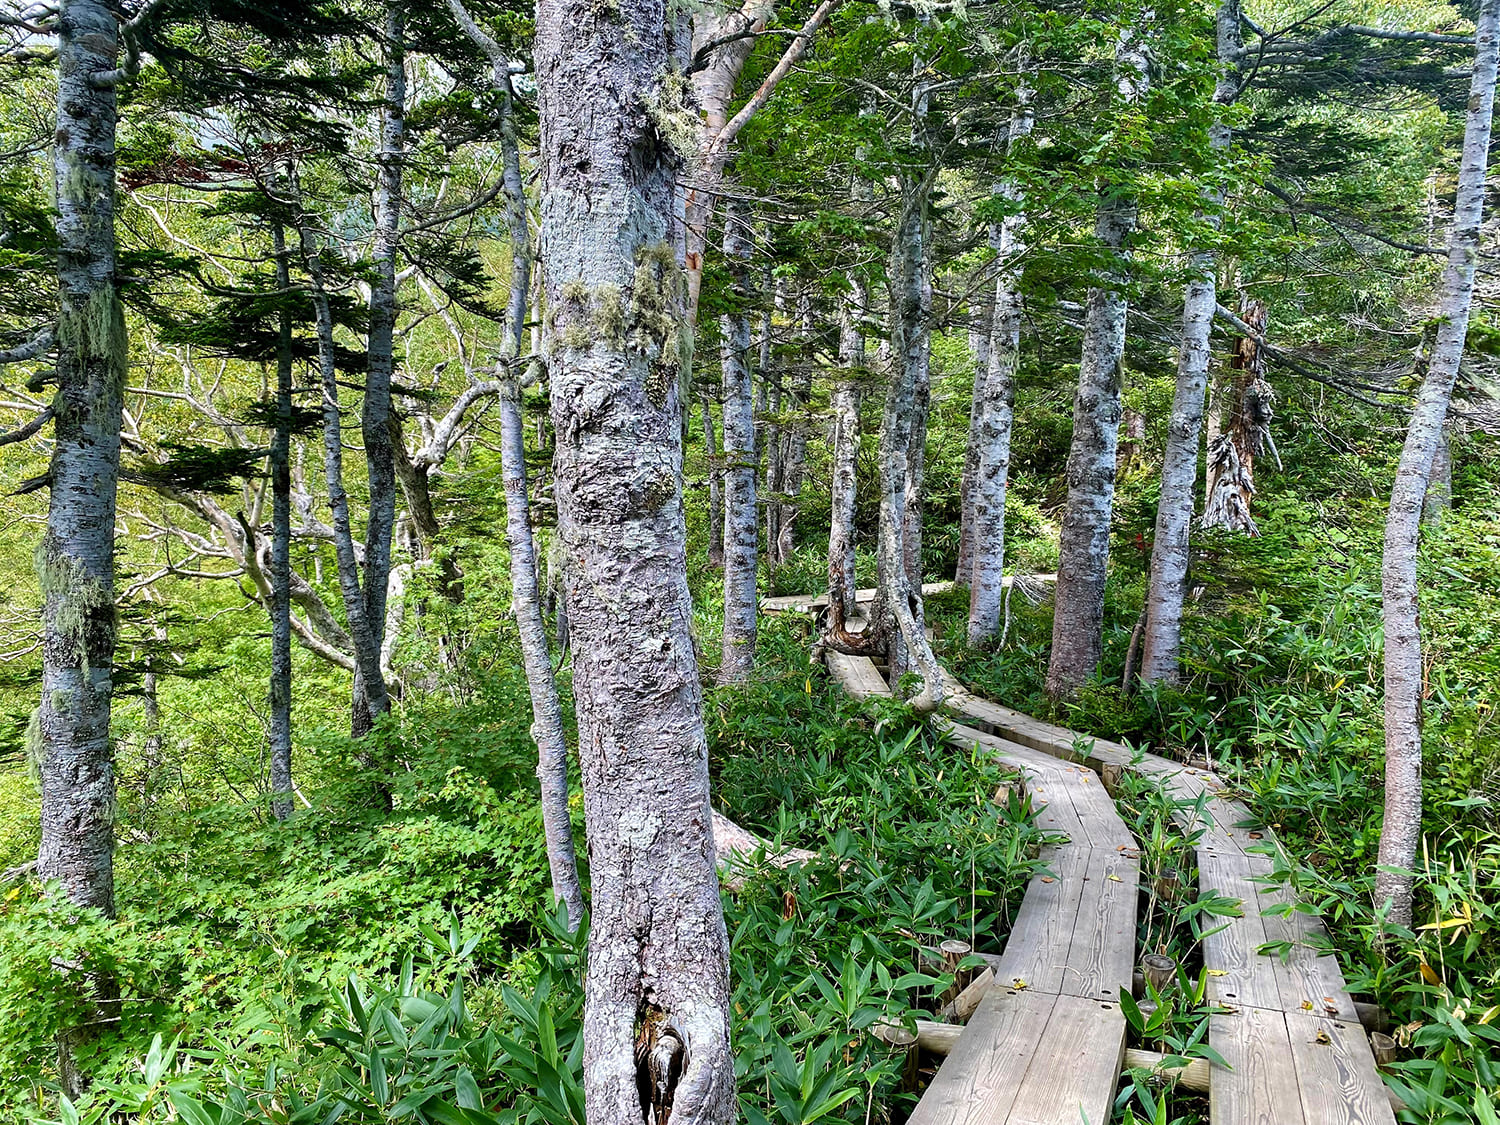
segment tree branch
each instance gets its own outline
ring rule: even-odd
[[[0,433],[0,446],[26,440],[41,430],[54,415],[54,408],[50,404],[27,423],[12,431]]]

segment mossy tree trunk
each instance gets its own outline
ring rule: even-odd
[[[734,1067],[729,1037],[728,945],[716,873],[699,671],[692,636],[682,499],[681,386],[689,352],[685,280],[676,254],[677,170],[687,154],[671,139],[688,131],[669,107],[680,102],[686,81],[677,68],[682,20],[666,0],[638,0],[608,7],[589,0],[538,0],[535,58],[541,127],[541,248],[549,314],[544,336],[556,444],[554,482],[574,656],[574,683],[591,875],[591,918],[584,1014],[584,1081],[589,1125],[638,1125],[671,1119],[672,1125],[729,1125],[735,1114]]]

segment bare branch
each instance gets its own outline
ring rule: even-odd
[[[54,329],[50,325],[40,331],[38,335],[31,340],[10,349],[0,351],[0,364],[9,364],[27,361],[36,358],[50,349],[54,341]]]
[[[48,405],[30,421],[15,430],[7,432],[0,432],[0,446],[26,440],[41,430],[54,415],[54,410],[52,406]]]

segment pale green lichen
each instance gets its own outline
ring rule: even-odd
[[[33,710],[25,732],[25,753],[28,777],[35,783],[39,783],[41,767],[45,750],[41,721],[41,708],[37,707]]]
[[[72,353],[81,366],[93,360],[103,359],[111,393],[118,393],[123,387],[128,367],[128,345],[123,306],[113,285],[102,285],[93,290],[81,308],[71,307],[65,298],[59,313],[57,334],[60,349]]]
[[[41,591],[49,612],[51,630],[66,641],[80,663],[86,683],[89,678],[90,670],[88,649],[89,631],[93,620],[106,608],[113,614],[113,594],[103,580],[89,573],[79,561],[50,547],[45,538],[36,553],[36,567]]]
[[[644,108],[658,135],[675,154],[685,160],[693,158],[698,152],[701,141],[701,122],[699,113],[693,103],[689,79],[684,75],[668,70],[659,78],[656,93],[642,97]]]

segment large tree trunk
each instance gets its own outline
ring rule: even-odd
[[[1251,512],[1251,499],[1256,491],[1254,480],[1255,459],[1268,441],[1274,395],[1265,378],[1265,355],[1257,340],[1246,335],[1238,340],[1228,379],[1221,384],[1215,409],[1218,419],[1217,433],[1210,439],[1207,450],[1205,506],[1201,522],[1204,527],[1220,527],[1253,535],[1259,534]],[[1264,338],[1267,324],[1267,305],[1248,296],[1241,301],[1240,318]]]
[[[558,531],[565,547],[576,703],[591,875],[592,912],[584,1018],[584,1079],[589,1125],[664,1125],[669,1107],[673,1125],[729,1125],[735,1113],[734,1069],[729,1037],[728,945],[715,868],[701,690],[692,636],[681,487],[682,456],[679,391],[685,352],[685,281],[673,251],[677,156],[640,106],[667,104],[678,84],[666,0],[645,0],[606,9],[591,0],[538,0],[535,57],[541,126],[542,247],[550,320],[544,335],[551,387]]]
[[[960,491],[960,533],[955,576],[956,584],[961,587],[969,586],[974,567],[975,514],[975,492],[978,474],[983,413],[983,390],[990,363],[994,311],[994,288],[986,283],[981,297],[971,304],[968,336],[971,353],[974,359],[974,381],[970,407],[968,432]]]
[[[1152,552],[1140,670],[1142,682],[1175,681],[1178,675],[1182,617],[1190,554],[1190,531],[1194,507],[1197,468],[1210,359],[1211,330],[1216,308],[1217,254],[1200,248],[1191,257],[1192,276],[1185,288],[1176,385],[1161,473],[1160,495]],[[1227,108],[1238,95],[1242,81],[1241,68],[1244,53],[1239,0],[1221,0],[1216,19],[1218,60],[1221,68],[1215,91],[1216,109]],[[1216,187],[1206,188],[1200,218],[1216,232],[1221,224],[1222,191]],[[1215,156],[1227,153],[1231,140],[1230,128],[1220,117],[1209,128],[1210,149]]]
[[[833,634],[842,635],[856,610],[855,546],[854,541],[857,488],[856,464],[860,438],[857,378],[865,363],[865,347],[861,327],[867,301],[864,280],[850,276],[850,289],[841,306],[839,349],[840,375],[832,395],[831,515],[829,549],[830,626]]]
[[[754,452],[755,428],[749,360],[750,339],[749,312],[751,297],[749,259],[752,245],[744,205],[731,201],[725,211],[724,251],[732,286],[730,308],[721,315],[721,347],[726,513],[724,528],[724,615],[720,682],[743,682],[752,671],[756,643],[758,602],[756,584],[758,559],[757,476]]]
[[[923,629],[920,585],[912,586],[905,543],[908,521],[906,512],[910,453],[916,421],[917,383],[926,359],[927,323],[931,294],[926,245],[926,210],[931,188],[930,175],[916,174],[903,185],[902,211],[893,244],[891,346],[894,368],[885,403],[880,440],[879,575],[879,625],[888,647],[888,667],[893,684],[905,671],[917,672],[923,685],[911,703],[920,710],[932,710],[942,702],[943,690],[940,668]]]
[[[56,143],[53,151],[58,247],[58,292],[54,442],[49,474],[50,497],[46,528],[37,557],[43,604],[42,692],[35,727],[41,794],[38,876],[57,882],[72,905],[114,916],[112,860],[115,787],[110,724],[116,632],[113,575],[115,522],[124,386],[128,371],[129,345],[117,284],[114,228],[116,99],[112,86],[95,87],[92,78],[115,67],[118,48],[117,17],[98,0],[62,0],[57,26],[58,78]],[[88,1080],[78,1070],[73,1055],[96,1022],[65,1031],[59,1045],[59,1071],[64,1091],[76,1098]],[[103,978],[90,984],[79,982],[95,1002],[113,991]]]
[[[1412,923],[1413,867],[1421,834],[1422,718],[1423,672],[1418,600],[1417,561],[1421,511],[1465,343],[1474,288],[1497,71],[1497,41],[1500,37],[1500,0],[1482,0],[1476,27],[1476,53],[1456,201],[1438,307],[1439,325],[1429,367],[1418,394],[1394,482],[1384,542],[1383,592],[1386,769],[1384,819],[1376,872],[1376,904],[1390,903],[1389,920],[1405,927]]]
[[[1052,646],[1046,689],[1053,699],[1073,695],[1096,670],[1101,654],[1103,618],[1119,422],[1121,414],[1122,364],[1128,303],[1125,291],[1129,278],[1127,240],[1135,228],[1136,208],[1134,199],[1113,184],[1102,187],[1096,226],[1097,238],[1114,261],[1098,284],[1089,290],[1068,471],[1069,494],[1061,531]],[[1120,101],[1128,107],[1144,99],[1150,77],[1144,39],[1134,30],[1126,30],[1117,49]]]
[[[278,820],[288,819],[293,811],[291,702],[292,698],[291,605],[291,486],[290,451],[293,416],[293,345],[290,307],[283,306],[278,315],[276,413],[269,460],[272,496],[272,538],[270,554],[271,609],[271,655],[268,741],[272,814]],[[278,289],[285,295],[292,288],[284,228],[279,223],[273,231]]]
[[[373,281],[369,306],[368,363],[362,413],[362,433],[367,464],[369,503],[364,559],[364,601],[377,648],[383,644],[396,502],[395,460],[390,423],[394,333],[397,308],[396,261],[399,239],[404,153],[404,121],[406,90],[403,13],[394,2],[386,7],[383,41],[385,87],[380,116],[380,137],[374,207]],[[378,693],[371,693],[366,673],[357,676],[353,723],[355,736],[364,734],[389,704],[383,683]]]
[[[973,507],[970,570],[962,576],[970,585],[970,607],[967,632],[969,645],[992,644],[1000,630],[1003,589],[1005,511],[1014,411],[1014,384],[1018,367],[1022,306],[1018,260],[1025,250],[1026,215],[1019,210],[1005,218],[992,236],[996,251],[996,276],[986,368],[976,389],[975,410],[979,416],[978,432],[970,435],[977,460],[969,503]],[[1013,148],[1030,135],[1035,121],[1028,88],[1023,85],[1017,92],[1018,104],[1010,120],[1008,148]],[[1014,203],[1021,202],[1021,191],[1015,183],[1008,181],[999,185],[997,193]]]

